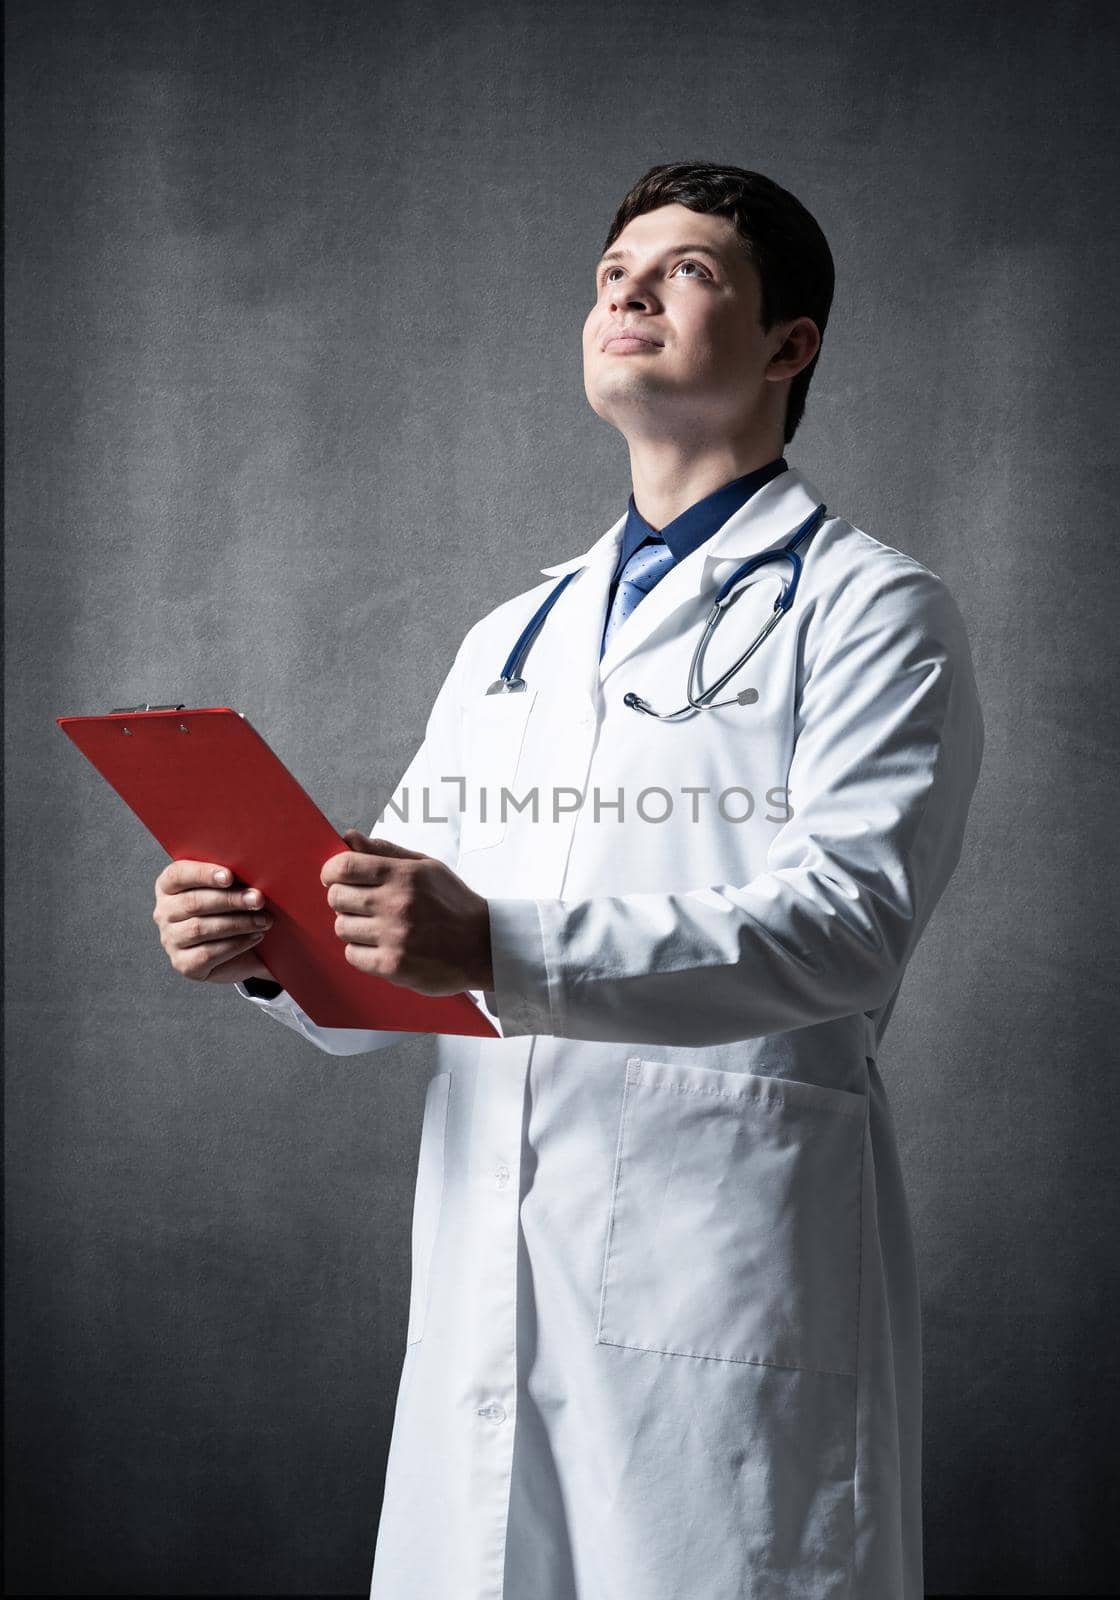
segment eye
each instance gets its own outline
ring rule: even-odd
[[[688,265],[698,268],[702,276],[710,276],[702,265],[693,258],[684,258],[676,264],[679,268]],[[613,266],[604,270],[602,277],[603,286],[612,281],[611,274],[623,270],[618,266]]]

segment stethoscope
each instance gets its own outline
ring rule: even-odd
[[[687,713],[737,703],[744,706],[758,699],[758,690],[750,687],[724,700],[715,701],[711,699],[751,657],[794,603],[804,562],[796,547],[811,538],[825,517],[827,506],[819,504],[783,547],[757,555],[740,565],[723,583],[715,599],[701,637],[693,653],[687,683],[688,704],[670,712],[659,712],[633,690],[625,694],[622,701],[629,707],[666,721]],[[737,586],[764,565],[777,560],[788,560],[792,567],[792,578],[785,581],[772,611],[748,649],[708,688],[699,692],[695,687],[698,664],[718,621],[736,597]],[[569,582],[587,568],[578,568],[563,577],[526,624],[505,661],[498,679],[487,689],[486,694],[523,691],[527,685],[519,670],[532,642],[547,615]]]

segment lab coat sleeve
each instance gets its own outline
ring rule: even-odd
[[[425,736],[383,811],[370,829],[369,834],[440,859],[454,869],[458,859],[460,815],[456,801],[462,785],[441,781],[460,773],[457,681],[467,644],[468,634],[434,703],[426,725]],[[238,993],[271,1018],[294,1031],[323,1051],[337,1056],[371,1052],[420,1035],[393,1030],[331,1028],[314,1023],[286,990],[271,999],[251,994],[240,981],[234,985]]]
[[[884,1006],[898,987],[911,954],[960,857],[968,811],[983,755],[983,722],[963,618],[942,580],[897,552],[889,570],[869,586],[866,572],[852,575],[832,603],[806,621],[801,696],[795,711],[795,743],[787,783],[792,815],[774,836],[764,872],[747,882],[572,900],[490,899],[494,988],[486,1000],[505,1032],[698,1047],[777,1033]]]

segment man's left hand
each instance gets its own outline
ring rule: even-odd
[[[320,877],[336,915],[335,932],[345,943],[345,959],[360,970],[426,995],[440,996],[493,988],[488,901],[475,893],[441,861],[381,839],[368,837],[355,828],[343,833],[350,850],[332,856],[323,865]]]

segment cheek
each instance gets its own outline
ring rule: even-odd
[[[709,371],[721,367],[726,359],[726,353],[716,321],[699,308],[676,317],[676,337],[680,358],[688,368],[694,371]]]
[[[741,373],[745,362],[749,359],[749,351],[741,329],[734,318],[701,313],[696,316],[691,332],[690,344],[695,353],[696,365],[714,372],[725,373]]]

